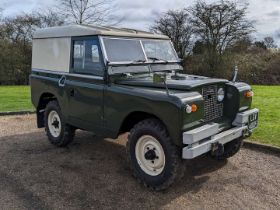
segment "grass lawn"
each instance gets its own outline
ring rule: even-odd
[[[250,140],[255,141],[262,143],[278,146],[280,147],[280,86],[253,86],[254,95],[253,100],[253,107],[259,108],[260,112],[259,117],[259,125],[250,138]]]
[[[28,86],[0,86],[0,112],[17,111],[29,111],[34,110],[34,108],[31,102],[30,93],[30,87]]]
[[[250,138],[250,140],[255,141],[262,143],[274,145],[280,147],[280,86],[253,86],[253,90],[255,94],[253,101],[253,107],[257,107],[260,111],[259,120],[259,127],[255,130],[253,135]],[[35,110],[31,103],[30,94],[30,90],[29,86],[0,86],[0,112],[11,111],[18,111]]]

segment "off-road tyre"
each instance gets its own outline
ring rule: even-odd
[[[45,110],[44,116],[45,128],[46,134],[50,143],[56,146],[60,147],[64,147],[71,143],[73,141],[75,134],[75,128],[69,125],[65,122],[64,116],[63,116],[59,105],[57,101],[55,100],[53,100],[48,103]],[[60,132],[58,136],[54,136],[51,132],[51,130],[50,126],[48,122],[48,118],[50,113],[57,113],[57,114],[60,119],[60,124],[61,128]]]
[[[243,138],[239,138],[234,140],[230,142],[229,142],[224,145],[224,152],[223,154],[218,156],[214,156],[215,159],[220,160],[221,160],[221,161],[229,158],[233,156],[237,153],[238,153],[243,144]]]
[[[137,124],[132,128],[128,137],[128,141],[126,146],[128,161],[133,172],[133,174],[138,180],[142,184],[150,189],[158,191],[166,189],[172,184],[182,178],[184,174],[184,168],[183,161],[181,157],[181,152],[180,148],[173,144],[167,130],[163,124],[159,120],[151,118],[142,121]],[[136,155],[136,145],[138,141],[141,137],[148,135],[154,137],[161,145],[165,155],[165,165],[162,172],[158,175],[154,176],[150,175],[142,170],[137,160]]]

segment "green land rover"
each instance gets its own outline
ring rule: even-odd
[[[134,175],[146,186],[156,190],[165,189],[184,174],[184,159],[192,159],[203,154],[208,154],[218,160],[229,158],[238,152],[242,144],[242,140],[250,135],[258,123],[258,109],[250,109],[253,93],[250,86],[244,83],[193,75],[181,74],[182,66],[169,37],[130,29],[119,29],[111,27],[98,27],[83,25],[73,25],[41,29],[35,32],[33,42],[32,71],[30,76],[32,101],[37,111],[37,124],[39,128],[45,127],[49,141],[56,146],[66,146],[73,140],[76,129],[91,131],[97,135],[116,139],[121,133],[129,132],[127,146],[127,156]]]

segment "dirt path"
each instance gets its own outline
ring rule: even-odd
[[[280,157],[250,150],[244,149],[237,155],[226,162],[219,162],[203,157],[187,163],[187,172],[183,180],[164,192],[152,192],[141,186],[137,182],[132,176],[127,164],[124,144],[126,138],[121,138],[117,141],[101,140],[86,132],[78,132],[75,142],[67,148],[57,148],[49,144],[43,130],[36,128],[34,115],[22,116],[0,117],[0,203],[1,209],[173,209],[280,209]]]

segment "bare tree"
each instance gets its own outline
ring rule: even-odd
[[[63,15],[64,15],[67,21],[71,23],[82,24],[105,24],[112,23],[113,21],[112,11],[114,6],[114,0],[60,0],[59,3],[59,12]]]
[[[191,43],[192,29],[192,28],[189,22],[189,16],[186,10],[181,10],[174,11],[176,10],[171,10],[164,14],[164,16],[155,21],[154,25],[150,28],[153,32],[160,33],[166,35],[170,37],[179,56],[179,57],[184,58],[188,49],[189,49]]]
[[[55,12],[51,9],[50,8],[48,9],[42,10],[39,12],[35,12],[35,11],[30,15],[34,17],[33,18],[37,19],[37,27],[42,28],[48,27],[59,26],[63,25],[65,22],[64,17],[60,15],[61,14]]]
[[[45,11],[43,12],[34,12],[30,14],[25,14],[19,15],[15,17],[8,17],[3,19],[2,22],[1,26],[2,32],[2,36],[7,39],[11,40],[12,42],[16,42],[20,41],[24,43],[30,42],[32,38],[34,31],[39,28],[43,28],[48,27],[61,25],[64,23],[63,19],[54,13],[50,11]]]
[[[271,37],[265,37],[264,39],[264,43],[265,45],[268,49],[273,48],[277,48],[277,44],[276,46],[274,39]]]
[[[254,45],[258,48],[260,49],[267,50],[267,47],[264,41],[255,41]]]
[[[238,40],[242,39],[250,34],[253,30],[253,26],[251,22],[246,19],[247,5],[240,5],[235,2],[221,0],[221,1],[215,3],[209,4],[203,1],[199,1],[192,7],[189,10],[191,14],[191,22],[194,28],[194,32],[198,37],[198,39],[205,43],[206,47],[206,51],[208,55],[208,62],[211,73],[214,74],[214,72],[217,68],[217,65],[221,62],[222,54],[227,48],[233,46]]]

